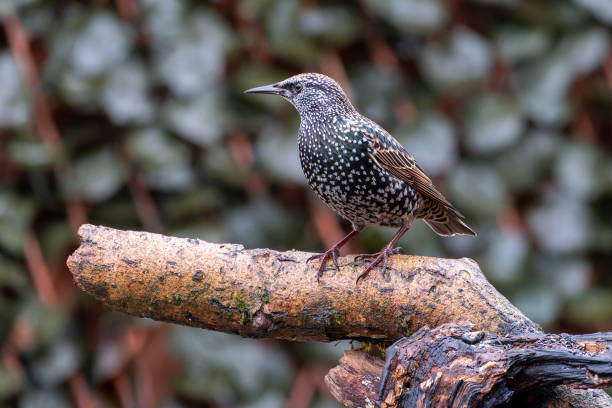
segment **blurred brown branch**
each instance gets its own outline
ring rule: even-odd
[[[24,82],[31,96],[33,108],[33,121],[36,132],[51,152],[63,149],[63,144],[59,129],[53,117],[51,104],[40,88],[39,81],[39,70],[30,45],[30,39],[17,14],[7,14],[2,21],[11,51],[24,74]],[[71,227],[76,232],[77,227],[87,221],[87,212],[83,203],[76,199],[66,201],[66,214]],[[63,172],[68,173],[72,171],[70,164],[66,161],[56,163],[54,170],[57,178],[60,179]]]
[[[84,224],[79,230],[81,245],[68,259],[68,266],[80,288],[113,308],[130,314],[252,337],[326,341],[341,339],[370,339],[390,341],[407,336],[426,325],[434,327],[459,321],[472,321],[474,329],[504,335],[534,334],[540,332],[537,326],[522,314],[488,283],[476,263],[468,259],[447,259],[413,256],[395,256],[390,260],[388,276],[382,277],[374,275],[355,286],[355,278],[364,265],[351,256],[340,258],[340,271],[330,268],[324,274],[320,285],[315,281],[316,263],[307,264],[306,260],[311,254],[297,251],[279,252],[267,249],[245,250],[242,246],[233,244],[214,244],[195,239],[178,238],[143,232],[124,231]],[[559,387],[547,406],[580,406],[584,399],[576,392]],[[606,403],[611,400],[602,393],[591,391],[592,396]]]

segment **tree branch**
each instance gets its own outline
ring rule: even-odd
[[[394,341],[411,333],[425,325],[436,326],[459,319],[473,321],[477,329],[501,333],[537,332],[537,328],[488,283],[475,263],[468,259],[453,260],[412,256],[394,256],[389,260],[388,274],[383,278],[376,271],[356,286],[355,280],[365,263],[355,261],[353,256],[340,258],[340,272],[329,266],[318,285],[315,278],[317,262],[305,263],[311,254],[297,251],[279,252],[267,249],[245,250],[241,245],[208,243],[197,239],[184,239],[143,232],[122,231],[84,224],[79,230],[82,244],[67,260],[78,287],[116,309],[134,315],[253,337],[327,341],[350,338]]]
[[[436,327],[448,322],[471,321],[475,329],[503,335],[540,332],[538,328],[489,284],[475,262],[466,258],[457,260],[412,256],[394,256],[390,258],[385,278],[373,272],[356,286],[355,280],[365,265],[351,256],[340,258],[340,271],[328,267],[318,284],[315,278],[317,263],[306,264],[306,260],[311,254],[297,251],[279,252],[267,249],[245,250],[242,246],[233,244],[214,244],[195,239],[184,239],[143,232],[124,231],[84,224],[79,230],[81,245],[68,259],[67,264],[80,288],[115,309],[134,315],[252,337],[326,341],[345,339],[393,341],[408,335],[426,325]],[[571,391],[564,397],[571,402],[575,392]]]

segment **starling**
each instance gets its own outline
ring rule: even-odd
[[[410,227],[414,219],[423,219],[438,235],[451,236],[456,234],[477,235],[462,220],[463,216],[434,186],[432,182],[402,145],[378,124],[360,114],[353,106],[337,82],[327,76],[316,73],[306,73],[294,76],[277,83],[250,89],[244,92],[280,95],[294,105],[300,115],[301,121],[298,134],[298,144],[300,161],[309,185],[322,200],[337,213],[352,224],[352,231],[323,254],[313,256],[310,260],[320,258],[321,263],[316,276],[318,281],[326,263],[330,258],[336,267],[340,248],[369,225],[375,225],[399,228],[398,232],[379,253],[361,256],[374,259],[357,278],[357,282],[368,274],[371,269],[382,262],[382,273],[386,270],[388,256],[397,253],[402,248],[395,248],[395,244]]]

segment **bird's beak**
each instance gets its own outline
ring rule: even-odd
[[[254,88],[244,91],[244,93],[253,93],[274,94],[279,95],[285,91],[286,90],[282,88],[277,86],[279,84],[270,84],[272,85],[267,85]]]

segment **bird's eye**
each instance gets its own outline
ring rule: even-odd
[[[301,84],[294,84],[292,87],[292,91],[295,93],[299,93],[303,89],[303,85]]]

